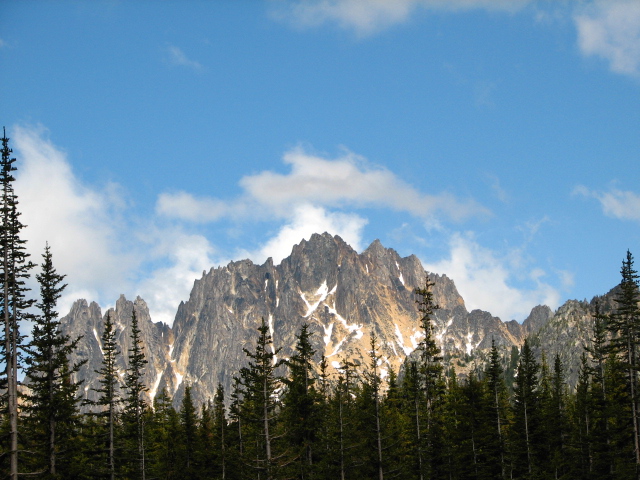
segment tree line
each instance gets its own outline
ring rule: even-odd
[[[487,364],[460,380],[453,369],[445,369],[435,338],[433,316],[437,309],[429,280],[415,291],[422,340],[398,373],[387,368],[380,354],[376,331],[372,328],[366,364],[345,361],[330,375],[326,357],[316,364],[311,332],[306,324],[297,333],[294,354],[280,360],[264,319],[256,332],[254,348],[246,349],[246,366],[236,373],[230,393],[219,384],[214,397],[201,406],[194,403],[188,383],[178,409],[166,389],[157,394],[150,405],[144,400],[147,387],[142,380],[146,364],[135,308],[131,318],[130,349],[119,352],[113,321],[108,313],[101,341],[103,355],[95,401],[87,402],[79,393],[83,384],[75,379],[81,364],[69,362],[79,340],[61,334],[56,305],[65,287],[64,276],[56,272],[50,247],[45,245],[40,272],[35,276],[40,290],[39,300],[31,300],[27,282],[35,266],[26,253],[13,177],[14,163],[5,133],[2,139],[0,227],[0,278],[3,282],[0,310],[3,321],[0,350],[4,371],[0,379],[0,477],[60,479],[131,479],[314,480],[393,479],[423,480],[480,479],[640,479],[640,433],[638,387],[640,319],[638,277],[629,251],[621,267],[621,281],[614,298],[615,308],[605,313],[596,305],[590,346],[583,354],[577,386],[569,389],[560,357],[537,360],[527,340],[517,354],[514,379],[508,378],[499,348],[493,343]],[[125,354],[128,366],[123,375],[117,370],[116,359]],[[27,342],[19,329],[26,321],[34,327]]]

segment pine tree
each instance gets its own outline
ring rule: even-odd
[[[591,407],[592,427],[587,430],[591,452],[589,469],[595,478],[610,479],[614,469],[611,454],[611,444],[610,419],[611,402],[610,393],[607,388],[607,362],[611,349],[607,339],[608,323],[608,316],[601,312],[600,305],[596,302],[595,309],[593,331],[591,346],[588,351],[594,364],[588,369],[592,379],[589,391],[588,403],[584,408]],[[588,423],[582,428],[587,429]]]
[[[46,470],[48,478],[64,477],[69,474],[68,460],[72,457],[73,441],[79,414],[77,392],[79,386],[73,378],[85,361],[69,366],[69,358],[75,349],[80,338],[71,341],[70,336],[61,334],[56,305],[66,285],[62,283],[64,276],[57,273],[53,265],[51,251],[47,244],[43,258],[42,271],[36,277],[40,285],[40,301],[37,305],[41,313],[36,316],[29,347],[30,355],[26,360],[27,366],[26,375],[30,393],[23,408],[29,415],[28,422],[31,442],[38,453],[32,468],[37,471]]]
[[[121,402],[118,392],[119,382],[116,361],[119,352],[116,342],[116,332],[109,311],[106,316],[103,335],[101,339],[103,358],[102,367],[94,372],[99,375],[100,388],[95,389],[99,396],[97,401],[91,403],[99,409],[96,414],[102,421],[106,457],[106,476],[114,480],[116,475],[116,434],[118,406]]]
[[[272,339],[263,317],[261,325],[258,329],[259,334],[254,352],[243,349],[249,360],[248,366],[241,369],[239,380],[242,386],[244,397],[240,414],[251,436],[251,442],[244,442],[244,457],[247,464],[251,464],[258,476],[267,480],[272,480],[276,478],[278,467],[284,462],[283,453],[277,452],[276,439],[281,437],[276,434],[276,427],[278,400],[276,396],[276,390],[280,388],[282,382],[280,377],[276,374],[276,370],[282,363],[276,359],[280,350],[273,347]]]
[[[441,406],[444,390],[442,359],[440,355],[440,350],[435,341],[433,318],[435,311],[440,308],[435,302],[432,290],[434,284],[426,276],[424,288],[416,288],[414,292],[417,296],[416,302],[420,313],[420,327],[423,337],[419,344],[417,349],[419,357],[418,371],[419,375],[419,388],[423,391],[422,403],[419,407],[417,421],[420,426],[418,442],[421,468],[419,479],[433,478],[437,469],[438,457],[441,453],[438,443],[442,440],[438,434],[438,422],[437,413]]]
[[[129,477],[145,480],[146,476],[145,461],[145,448],[144,441],[145,437],[144,418],[144,413],[146,405],[142,394],[149,389],[144,384],[142,379],[147,361],[144,354],[138,321],[134,305],[132,312],[130,341],[131,346],[128,352],[128,368],[125,375],[124,388],[125,392],[123,418],[123,423],[128,443],[126,452],[129,459]]]
[[[594,452],[591,441],[594,417],[593,412],[593,402],[591,394],[591,386],[589,373],[591,369],[589,366],[586,354],[584,352],[581,358],[581,364],[577,382],[575,396],[570,404],[571,430],[571,445],[572,449],[570,473],[572,478],[590,479],[592,470]],[[594,478],[600,478],[604,480],[607,476],[600,475]]]
[[[504,379],[504,372],[501,364],[498,350],[493,338],[489,362],[486,373],[486,390],[487,400],[485,404],[488,410],[486,414],[490,426],[488,430],[489,436],[486,451],[488,464],[493,478],[507,479],[507,456],[506,430],[508,423],[508,409],[509,403],[507,390]]]
[[[194,454],[194,465],[196,474],[191,478],[198,479],[207,479],[212,478],[216,464],[218,451],[216,449],[214,434],[215,429],[214,425],[213,406],[211,401],[202,403],[201,412],[197,426],[196,443]]]
[[[165,389],[163,389],[154,399],[153,419],[149,429],[149,440],[148,444],[149,458],[148,466],[149,470],[148,478],[167,480],[175,480],[179,478],[180,462],[180,426],[178,414],[172,405],[172,400]]]
[[[514,422],[512,430],[513,460],[513,478],[535,478],[541,465],[538,462],[537,448],[540,444],[539,434],[540,424],[539,372],[540,366],[535,359],[527,339],[525,340],[520,356],[517,371],[513,402],[513,412]]]
[[[231,400],[229,408],[229,423],[227,432],[229,440],[229,478],[237,479],[241,479],[245,478],[246,465],[244,461],[245,459],[245,448],[246,426],[243,420],[244,400],[245,392],[240,377],[234,377],[232,383],[232,390],[230,396]]]
[[[356,448],[360,442],[360,433],[356,420],[356,409],[354,400],[356,388],[356,383],[354,371],[355,366],[353,362],[345,361],[337,368],[339,375],[332,395],[328,400],[327,436],[329,440],[330,450],[329,458],[325,460],[325,472],[331,473],[327,478],[345,480],[356,477],[351,475],[356,461]]]
[[[303,324],[298,335],[294,354],[286,362],[290,372],[289,378],[283,381],[286,388],[283,398],[282,418],[289,446],[296,459],[294,471],[298,478],[304,479],[309,477],[314,463],[314,451],[316,444],[316,435],[319,425],[319,396],[315,388],[314,368],[312,362],[315,351],[311,344],[311,335],[307,324]]]
[[[555,356],[553,368],[549,375],[548,387],[548,392],[542,395],[542,405],[543,425],[545,441],[544,451],[546,460],[542,462],[550,478],[564,478],[568,471],[568,463],[569,454],[567,446],[568,426],[569,420],[567,416],[567,394],[563,367],[559,355]]]
[[[225,397],[223,385],[219,383],[214,397],[213,410],[213,449],[217,454],[217,460],[214,469],[214,479],[227,480],[227,473],[229,449],[229,438],[227,430],[228,428],[224,401]]]
[[[365,463],[371,467],[369,478],[377,478],[383,480],[386,463],[383,453],[385,449],[383,445],[384,439],[383,429],[385,421],[382,416],[381,399],[381,381],[379,370],[381,359],[378,353],[377,337],[373,329],[370,336],[369,367],[365,375],[365,380],[362,386],[360,401],[362,416],[365,449],[363,453],[367,459]]]
[[[185,385],[184,394],[179,412],[180,428],[181,433],[180,438],[180,442],[182,447],[181,456],[181,461],[182,467],[180,473],[180,477],[186,479],[194,478],[196,469],[195,464],[196,458],[198,421],[196,413],[196,408],[193,402],[191,394],[191,385]]]
[[[627,371],[629,395],[630,417],[630,422],[633,433],[633,448],[637,474],[640,479],[640,438],[638,376],[640,365],[638,351],[638,345],[640,341],[640,291],[638,285],[639,276],[634,268],[634,260],[631,252],[627,251],[626,257],[622,264],[620,290],[615,299],[617,306],[615,314],[611,316],[610,325],[614,335],[613,340],[614,346],[621,356],[621,360]]]
[[[9,439],[8,451],[9,455],[9,479],[17,480],[19,475],[18,460],[18,383],[22,337],[19,330],[20,322],[31,317],[27,312],[34,302],[26,297],[28,290],[25,283],[30,271],[35,265],[29,261],[25,248],[26,241],[21,239],[20,235],[24,225],[19,221],[18,200],[13,187],[15,179],[12,172],[16,170],[14,164],[16,159],[11,157],[12,151],[9,147],[9,139],[3,131],[2,146],[2,158],[0,162],[0,183],[2,187],[2,196],[0,202],[0,278],[2,282],[2,295],[0,309],[4,326],[2,348],[2,358],[5,368],[5,377],[3,381],[6,387],[6,405],[8,417]]]

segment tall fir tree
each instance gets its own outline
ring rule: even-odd
[[[103,358],[102,367],[94,372],[99,376],[100,385],[95,391],[99,396],[95,402],[90,403],[99,409],[95,414],[101,421],[101,432],[99,442],[104,445],[103,451],[105,460],[105,469],[104,476],[111,480],[115,480],[117,467],[116,462],[116,433],[118,418],[118,408],[122,401],[119,394],[119,383],[116,362],[119,351],[116,341],[116,331],[109,311],[105,320],[103,336],[101,338]]]
[[[9,148],[9,139],[3,129],[2,146],[2,157],[0,161],[0,183],[2,187],[2,196],[0,200],[0,278],[2,282],[2,294],[0,310],[4,324],[2,344],[2,358],[5,368],[4,388],[9,432],[7,449],[9,461],[9,479],[17,480],[19,475],[18,450],[19,429],[18,385],[19,371],[21,367],[20,356],[22,345],[22,336],[19,328],[21,321],[30,318],[28,311],[35,301],[27,298],[28,289],[24,283],[35,265],[31,262],[25,248],[26,241],[21,238],[21,231],[25,226],[21,223],[18,208],[18,199],[13,186],[15,179],[12,172],[16,170],[14,164],[16,159],[11,157],[12,149]]]
[[[506,441],[507,435],[509,404],[508,393],[504,378],[504,370],[501,364],[499,352],[494,340],[492,338],[492,345],[489,362],[485,373],[487,401],[485,403],[487,410],[486,415],[489,427],[488,431],[489,435],[486,447],[486,452],[489,470],[494,478],[507,479],[507,470],[508,446]]]
[[[315,351],[311,344],[311,334],[307,324],[303,324],[298,334],[294,354],[285,362],[289,369],[289,377],[284,380],[285,390],[283,397],[283,406],[281,416],[289,447],[292,451],[295,460],[292,464],[292,474],[301,479],[309,478],[313,469],[316,443],[316,436],[320,422],[319,413],[319,406],[320,398],[315,388],[315,380],[313,358]]]
[[[638,350],[640,341],[640,292],[638,282],[639,276],[634,267],[634,260],[631,252],[627,251],[626,257],[622,264],[621,271],[621,282],[619,286],[619,292],[614,299],[617,305],[616,310],[611,317],[609,324],[612,331],[614,348],[619,352],[621,363],[626,366],[629,398],[630,422],[633,433],[632,441],[637,478],[640,478],[640,445],[639,398],[638,371],[640,367],[639,354]]]
[[[242,386],[243,400],[240,414],[252,440],[243,443],[245,463],[253,470],[257,477],[267,480],[275,480],[278,476],[280,466],[285,463],[284,452],[279,451],[275,442],[283,437],[276,431],[277,423],[277,410],[280,402],[275,392],[282,387],[282,378],[275,372],[282,363],[276,359],[280,349],[275,349],[266,321],[262,319],[254,352],[243,349],[248,358],[248,366],[241,369],[239,379]]]
[[[192,398],[190,385],[185,385],[184,394],[181,404],[179,415],[181,431],[180,442],[182,447],[181,454],[181,463],[180,478],[190,479],[195,477],[196,468],[197,432],[198,426],[197,411]]]
[[[227,480],[227,475],[229,463],[229,439],[225,403],[225,395],[223,386],[219,383],[216,389],[213,405],[213,449],[216,453],[217,460],[214,465],[213,478],[221,480]]]
[[[144,423],[146,404],[143,397],[144,392],[148,390],[143,381],[145,367],[148,362],[145,357],[136,311],[134,304],[131,320],[130,347],[128,353],[128,366],[125,376],[124,389],[125,393],[123,414],[122,419],[125,432],[127,464],[129,478],[145,480],[146,476],[145,459],[145,427]]]
[[[513,478],[520,479],[529,479],[536,478],[541,466],[539,462],[538,449],[540,445],[540,394],[539,390],[540,384],[539,378],[540,366],[536,360],[527,339],[524,341],[519,360],[515,384],[513,402],[513,426],[511,430],[513,451]]]
[[[422,404],[418,411],[419,417],[417,421],[420,426],[419,451],[422,458],[420,462],[421,466],[420,479],[430,479],[435,477],[441,452],[439,443],[443,439],[439,436],[438,413],[442,406],[444,387],[442,360],[440,348],[436,345],[433,320],[435,313],[440,307],[435,301],[432,289],[435,284],[426,277],[424,287],[415,289],[416,301],[420,315],[420,329],[423,336],[417,347],[419,362],[418,366],[419,380],[419,386],[422,390]]]
[[[35,318],[29,350],[30,355],[26,359],[26,376],[29,389],[23,409],[28,415],[26,422],[32,450],[36,452],[30,469],[34,471],[46,471],[46,478],[68,478],[74,468],[69,462],[74,458],[73,445],[79,420],[79,399],[77,395],[79,384],[74,381],[75,376],[85,361],[70,365],[69,359],[81,338],[73,340],[60,332],[60,323],[56,309],[57,302],[66,286],[63,282],[64,275],[59,275],[53,265],[51,250],[47,244],[45,249],[41,271],[36,277],[40,285],[40,302],[36,305],[41,312]]]
[[[612,477],[614,469],[611,453],[612,444],[610,415],[612,406],[607,380],[609,367],[607,363],[611,350],[607,336],[608,328],[608,316],[601,312],[600,304],[596,302],[593,320],[593,332],[590,346],[587,350],[593,363],[588,369],[591,379],[589,390],[589,396],[583,400],[579,397],[585,403],[584,408],[591,419],[589,423],[582,422],[582,429],[588,433],[589,471],[595,478],[601,478],[605,480]]]

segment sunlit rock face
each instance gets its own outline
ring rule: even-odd
[[[96,400],[98,396],[95,390],[100,389],[99,378],[96,372],[102,368],[103,355],[102,344],[102,336],[107,315],[110,315],[116,334],[116,340],[118,345],[117,366],[120,387],[124,386],[125,374],[128,367],[128,353],[131,348],[131,321],[134,308],[136,312],[142,345],[147,363],[142,380],[149,390],[145,394],[149,401],[154,397],[160,385],[172,387],[176,384],[169,375],[165,375],[166,370],[170,372],[169,347],[173,342],[173,334],[171,328],[164,324],[152,322],[147,305],[139,296],[133,301],[129,301],[122,295],[117,301],[115,307],[102,314],[100,307],[94,302],[88,304],[86,300],[79,300],[74,303],[69,314],[61,319],[61,331],[72,339],[80,338],[77,349],[71,359],[72,364],[87,361],[79,370],[78,377],[84,380],[79,393],[88,400]]]
[[[553,313],[546,307],[536,307],[525,323],[503,322],[489,313],[478,310],[468,311],[452,280],[445,276],[427,273],[416,256],[401,257],[393,249],[385,248],[377,239],[360,255],[339,237],[326,234],[317,234],[293,247],[291,255],[275,266],[270,258],[262,266],[245,259],[212,269],[195,282],[188,301],[179,304],[173,327],[153,323],[143,300],[138,297],[133,303],[121,296],[112,312],[121,351],[126,353],[130,347],[130,320],[132,309],[136,311],[149,364],[144,378],[150,399],[164,388],[173,396],[176,405],[181,401],[185,385],[190,385],[195,402],[202,402],[212,398],[219,383],[230,393],[233,378],[248,359],[243,349],[253,350],[262,318],[268,326],[280,359],[292,356],[301,325],[308,324],[318,361],[324,354],[333,373],[346,359],[367,366],[372,332],[376,334],[380,373],[385,379],[391,369],[397,372],[408,354],[412,353],[422,338],[414,289],[424,286],[427,276],[433,284],[434,299],[441,309],[436,310],[434,333],[446,363],[463,374],[474,366],[472,359],[484,359],[493,341],[504,350],[520,345],[526,336],[546,324]],[[87,380],[84,388],[89,398],[96,385],[95,373],[102,361],[100,343],[105,317],[95,303],[79,300],[63,321],[63,330],[72,336],[84,335],[76,357],[89,359],[79,375]],[[123,373],[126,368],[126,359],[121,359],[119,365]]]

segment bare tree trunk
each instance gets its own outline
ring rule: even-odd
[[[6,228],[3,234],[4,246],[3,266],[4,272],[3,304],[5,328],[5,345],[7,384],[7,396],[9,420],[10,438],[10,480],[18,480],[18,442],[17,419],[17,380],[15,368],[16,362],[14,359],[17,353],[14,349],[13,335],[15,335],[12,319],[10,314],[9,295],[9,261],[7,247],[7,235]]]

